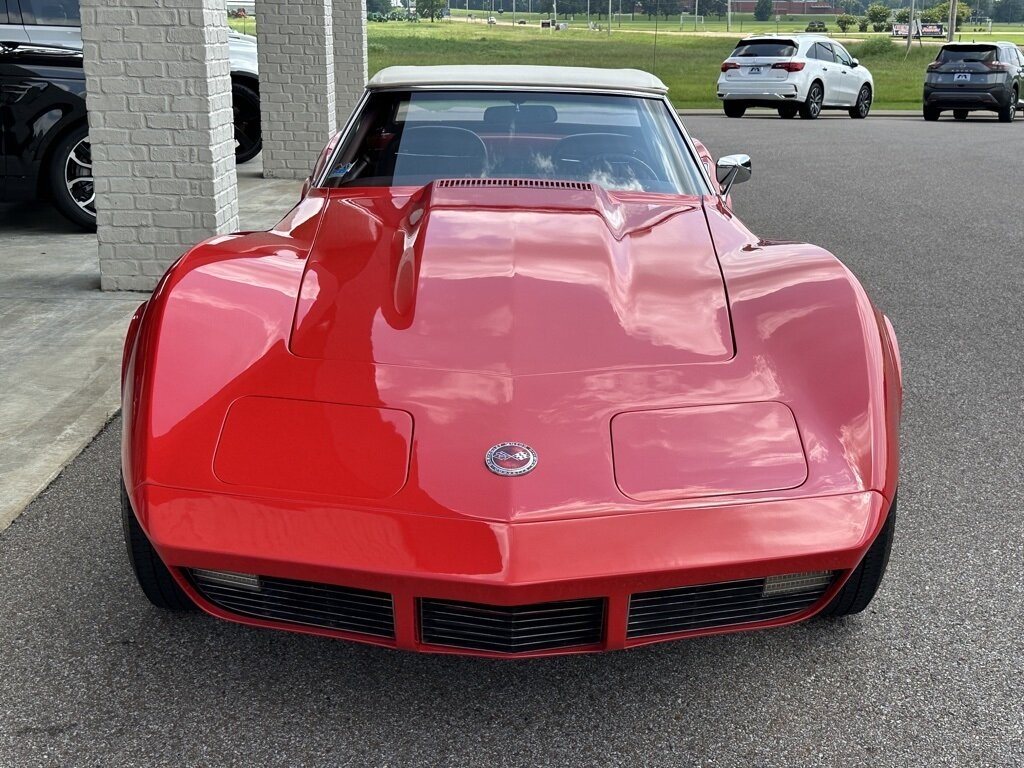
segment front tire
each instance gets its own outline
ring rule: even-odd
[[[817,119],[821,111],[824,99],[824,88],[820,81],[814,81],[809,88],[807,98],[804,103],[800,105],[799,110],[801,118],[810,120]]]
[[[939,109],[932,107],[925,106],[923,109],[923,117],[925,121],[938,121],[941,113]]]
[[[861,88],[854,106],[849,111],[850,116],[855,119],[863,119],[868,116],[872,102],[872,91],[870,86],[865,83]]]
[[[743,118],[747,107],[726,101],[723,104],[723,109],[726,116],[732,118]]]
[[[254,158],[262,150],[261,120],[260,102],[258,93],[252,88],[240,82],[232,82],[232,101],[236,164],[244,163]]]
[[[861,562],[839,592],[819,615],[828,618],[836,618],[861,612],[866,608],[875,595],[883,579],[890,556],[896,521],[897,499],[895,494],[886,521],[878,535]]]
[[[129,560],[138,583],[150,603],[159,608],[171,611],[185,611],[194,609],[194,605],[177,583],[150,543],[136,517],[122,479],[121,484],[121,507],[123,531]]]
[[[90,144],[87,125],[81,125],[59,139],[52,152],[47,170],[47,182],[54,205],[64,217],[84,229],[92,231],[96,226],[95,195]]]

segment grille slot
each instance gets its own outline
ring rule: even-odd
[[[241,615],[300,625],[364,634],[393,639],[395,635],[393,602],[390,594],[309,582],[260,576],[257,585],[234,585],[223,573],[193,570],[188,573],[193,584],[203,597],[224,610]]]
[[[601,598],[515,606],[510,607],[431,599],[419,599],[422,642],[427,644],[485,651],[516,653],[595,644],[602,642],[606,600]]]
[[[834,581],[835,572],[810,574],[808,578],[773,594],[774,587],[763,578],[694,586],[633,594],[630,599],[627,632],[627,638],[634,638],[759,622],[797,614],[813,606],[825,593]]]
[[[463,187],[508,187],[554,189],[568,189],[582,191],[589,191],[593,188],[591,183],[561,180],[539,179],[499,178],[469,178],[465,179],[443,179],[437,181],[437,186],[442,188]]]

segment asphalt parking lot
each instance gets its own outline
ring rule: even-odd
[[[810,240],[833,250],[861,278],[900,334],[906,389],[899,523],[888,578],[867,613],[840,621],[681,642],[615,654],[513,662],[422,656],[232,625],[200,615],[169,616],[149,607],[135,585],[123,552],[117,499],[119,421],[115,420],[0,539],[0,766],[235,765],[284,766],[1018,766],[1024,763],[1024,545],[1024,442],[1020,437],[1024,411],[1024,267],[1020,164],[1024,127],[987,120],[929,123],[910,118],[824,119],[815,122],[693,116],[685,122],[716,156],[742,150],[754,157],[754,179],[734,192],[738,212],[750,229],[767,238]]]

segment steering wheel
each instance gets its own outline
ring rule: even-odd
[[[646,180],[658,180],[657,174],[651,166],[634,155],[623,153],[602,153],[587,159],[582,165],[584,176],[589,177],[601,173],[608,174],[613,180],[622,182]]]

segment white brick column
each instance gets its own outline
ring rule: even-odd
[[[257,0],[256,9],[263,148],[264,177],[304,179],[309,174],[330,133],[335,130],[335,98],[334,55],[331,0]]]
[[[368,77],[367,32],[367,15],[366,0],[333,0],[334,47],[336,90],[337,125],[339,129],[344,126],[362,94]]]
[[[207,237],[238,229],[238,215],[225,0],[117,0],[80,0],[89,125],[95,183],[101,284],[104,289],[151,290],[165,269],[190,246]]]

